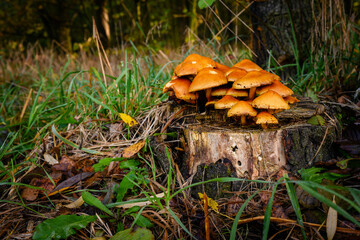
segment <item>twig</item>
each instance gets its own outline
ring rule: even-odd
[[[177,115],[178,115],[184,111],[189,107],[187,106],[184,107],[177,112],[170,118],[162,129],[160,133],[164,133],[166,129],[171,123]]]

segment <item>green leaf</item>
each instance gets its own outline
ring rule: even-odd
[[[118,189],[116,190],[117,194],[116,198],[117,200],[117,202],[121,202],[123,199],[123,198],[128,190],[129,189],[131,189],[134,185],[132,181],[137,178],[136,177],[134,171],[130,171],[123,179],[120,184]]]
[[[71,215],[62,215],[52,219],[48,219],[36,226],[35,231],[33,236],[33,240],[44,240],[55,239],[53,240],[61,239],[65,239],[71,235],[75,234],[77,232],[74,230],[78,230],[86,227],[88,223],[92,222],[96,220],[96,216],[87,216],[81,215],[83,216]]]
[[[296,193],[293,183],[289,182],[289,178],[287,174],[285,174],[284,177],[284,179],[288,194],[289,197],[294,210],[297,217],[297,220],[299,224],[302,228],[301,229],[302,234],[304,239],[308,239],[306,238],[306,234],[304,228],[302,216],[300,207]]]
[[[141,163],[138,161],[133,159],[129,159],[125,161],[124,162],[125,158],[102,158],[104,159],[100,159],[98,163],[94,164],[93,167],[95,172],[100,172],[104,170],[105,168],[105,167],[109,166],[110,163],[114,161],[120,161],[119,164],[119,168],[122,169],[135,169]]]
[[[353,188],[349,188],[349,190],[353,197],[356,203],[360,206],[360,190]]]
[[[325,120],[322,116],[318,115],[316,115],[312,117],[306,122],[312,125],[321,125],[321,126],[325,125]]]
[[[360,159],[358,158],[348,158],[350,159],[346,159],[338,162],[336,164],[339,168],[343,169],[350,168],[354,169],[356,168],[360,168]]]
[[[315,182],[320,184],[323,180],[324,179],[330,180],[332,181],[336,180],[340,178],[346,177],[348,175],[339,174],[330,172],[326,172],[322,173],[320,172],[327,169],[323,168],[320,168],[312,167],[313,168],[303,169],[302,169],[298,171],[301,175],[302,180]]]
[[[151,231],[145,228],[137,228],[134,232],[132,228],[121,231],[117,233],[112,237],[108,240],[139,240],[137,239],[146,240],[153,240],[155,239],[154,236]]]
[[[297,181],[296,183],[307,192],[319,200],[335,210],[340,214],[358,226],[360,226],[360,222],[355,219],[350,213],[346,211],[341,207],[332,202],[332,201],[321,194],[315,188],[319,188],[331,193],[340,198],[344,200],[357,210],[359,213],[360,211],[359,206],[358,206],[353,202],[343,196],[335,191],[332,190],[326,187],[319,184],[309,182],[301,181]]]
[[[198,3],[198,7],[201,9],[203,9],[211,6],[215,1],[216,0],[199,0]]]
[[[135,218],[133,219],[136,219],[135,225],[136,224],[141,227],[149,228],[153,227],[153,225],[149,219],[141,215],[138,215],[134,213],[132,213],[131,216]]]
[[[85,203],[86,203],[99,209],[112,216],[114,216],[114,214],[98,199],[88,192],[84,192],[86,191],[82,192],[82,197]]]
[[[140,162],[136,160],[132,159],[128,159],[130,160],[122,161],[119,163],[119,168],[123,169],[125,168],[132,169],[136,169],[139,164],[140,166]]]

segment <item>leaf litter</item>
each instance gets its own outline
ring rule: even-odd
[[[158,166],[157,169],[151,169],[151,153],[147,139],[165,127],[168,123],[162,119],[170,119],[166,114],[167,105],[148,110],[132,127],[124,122],[100,121],[89,120],[81,124],[69,126],[65,131],[57,131],[60,135],[76,145],[77,147],[69,145],[49,132],[42,140],[37,139],[36,147],[31,153],[29,157],[43,159],[45,155],[48,160],[61,159],[58,163],[50,161],[43,162],[41,168],[34,167],[20,179],[22,183],[41,188],[20,187],[22,199],[28,203],[45,204],[50,200],[56,207],[38,210],[40,214],[24,209],[26,215],[35,217],[35,239],[41,239],[42,234],[54,234],[71,239],[76,239],[88,232],[88,237],[100,236],[113,239],[128,238],[145,234],[145,238],[152,239],[156,236],[165,236],[169,239],[183,238],[189,240],[189,236],[183,229],[187,228],[199,238],[214,237],[224,234],[221,229],[230,228],[235,215],[251,194],[259,190],[259,186],[250,183],[233,193],[231,198],[213,200],[207,196],[207,207],[214,211],[203,210],[204,202],[192,198],[186,191],[169,199],[165,182],[168,171]],[[271,186],[266,190],[262,191],[248,202],[240,218],[238,231],[244,231],[243,225],[249,224],[252,238],[261,236],[262,227],[258,227],[262,220],[271,195]],[[270,220],[273,228],[277,230],[278,234],[289,226],[295,226],[294,213],[284,188],[279,187],[273,201]],[[342,219],[336,229],[336,234],[343,233],[359,234],[357,228],[348,221]],[[3,219],[19,218],[27,219],[21,212],[1,210],[0,213],[5,213]],[[176,170],[177,187],[186,187],[189,183],[184,180],[180,172]],[[8,233],[14,223],[0,220],[3,230],[0,234]],[[43,231],[45,222],[41,214],[51,216],[54,221]],[[69,217],[64,229],[56,228],[62,216]],[[23,230],[12,235],[18,239],[29,234],[24,224]],[[305,226],[314,226],[324,231],[322,223],[314,223],[304,222]],[[82,151],[83,148],[104,153],[107,157]],[[73,220],[77,217],[89,217],[82,225]],[[301,236],[300,228],[292,228],[292,236]],[[153,170],[155,170],[155,176],[164,182],[153,181]],[[147,186],[152,191],[137,190]],[[282,175],[280,176],[273,176],[277,181]],[[118,225],[112,223],[117,218]],[[93,216],[100,216],[101,221]],[[176,162],[173,168],[178,169]],[[120,212],[114,211],[115,206]],[[153,226],[148,225],[149,219]],[[315,207],[322,209],[321,205]],[[13,199],[17,198],[14,193]]]

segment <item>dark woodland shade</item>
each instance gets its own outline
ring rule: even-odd
[[[265,65],[269,55],[267,50],[271,50],[272,55],[282,64],[295,63],[292,45],[291,44],[292,41],[294,44],[293,31],[295,31],[297,47],[297,51],[299,52],[300,61],[304,60],[307,55],[308,46],[310,46],[311,34],[313,19],[312,13],[311,0],[305,0],[301,1],[295,0],[270,0],[262,2],[254,2],[251,7],[251,16],[254,32],[252,40],[252,46],[254,51],[258,57],[253,60],[261,66]],[[291,22],[293,22],[293,29],[291,23]]]

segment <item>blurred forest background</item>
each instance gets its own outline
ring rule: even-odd
[[[328,78],[330,71],[338,78],[347,78],[347,89],[355,89],[359,75],[354,76],[354,68],[341,70],[340,76],[337,68],[331,70],[329,65],[339,65],[340,61],[351,59],[351,64],[355,66],[358,60],[356,56],[359,48],[359,18],[360,0],[308,0],[304,1],[288,0],[279,1],[275,0],[261,1],[238,0],[234,1],[226,0],[180,0],[176,1],[160,0],[156,1],[144,0],[127,1],[123,0],[75,0],[71,1],[55,0],[2,0],[0,4],[0,55],[11,60],[19,57],[19,53],[29,53],[29,46],[35,46],[42,49],[55,49],[57,53],[71,53],[74,58],[77,53],[96,54],[96,46],[93,36],[95,22],[103,47],[116,55],[123,54],[126,49],[146,50],[155,55],[159,52],[167,56],[161,64],[174,59],[179,60],[190,49],[197,47],[204,50],[204,44],[213,48],[214,55],[223,56],[222,62],[231,65],[245,56],[251,58],[264,67],[265,65],[275,67],[292,64],[286,71],[298,77],[306,71],[324,72]],[[313,92],[319,92],[325,87],[332,85],[333,81],[315,88]],[[321,62],[320,69],[311,69],[317,62]],[[182,55],[173,55],[180,50]],[[323,76],[317,76],[320,80]]]

